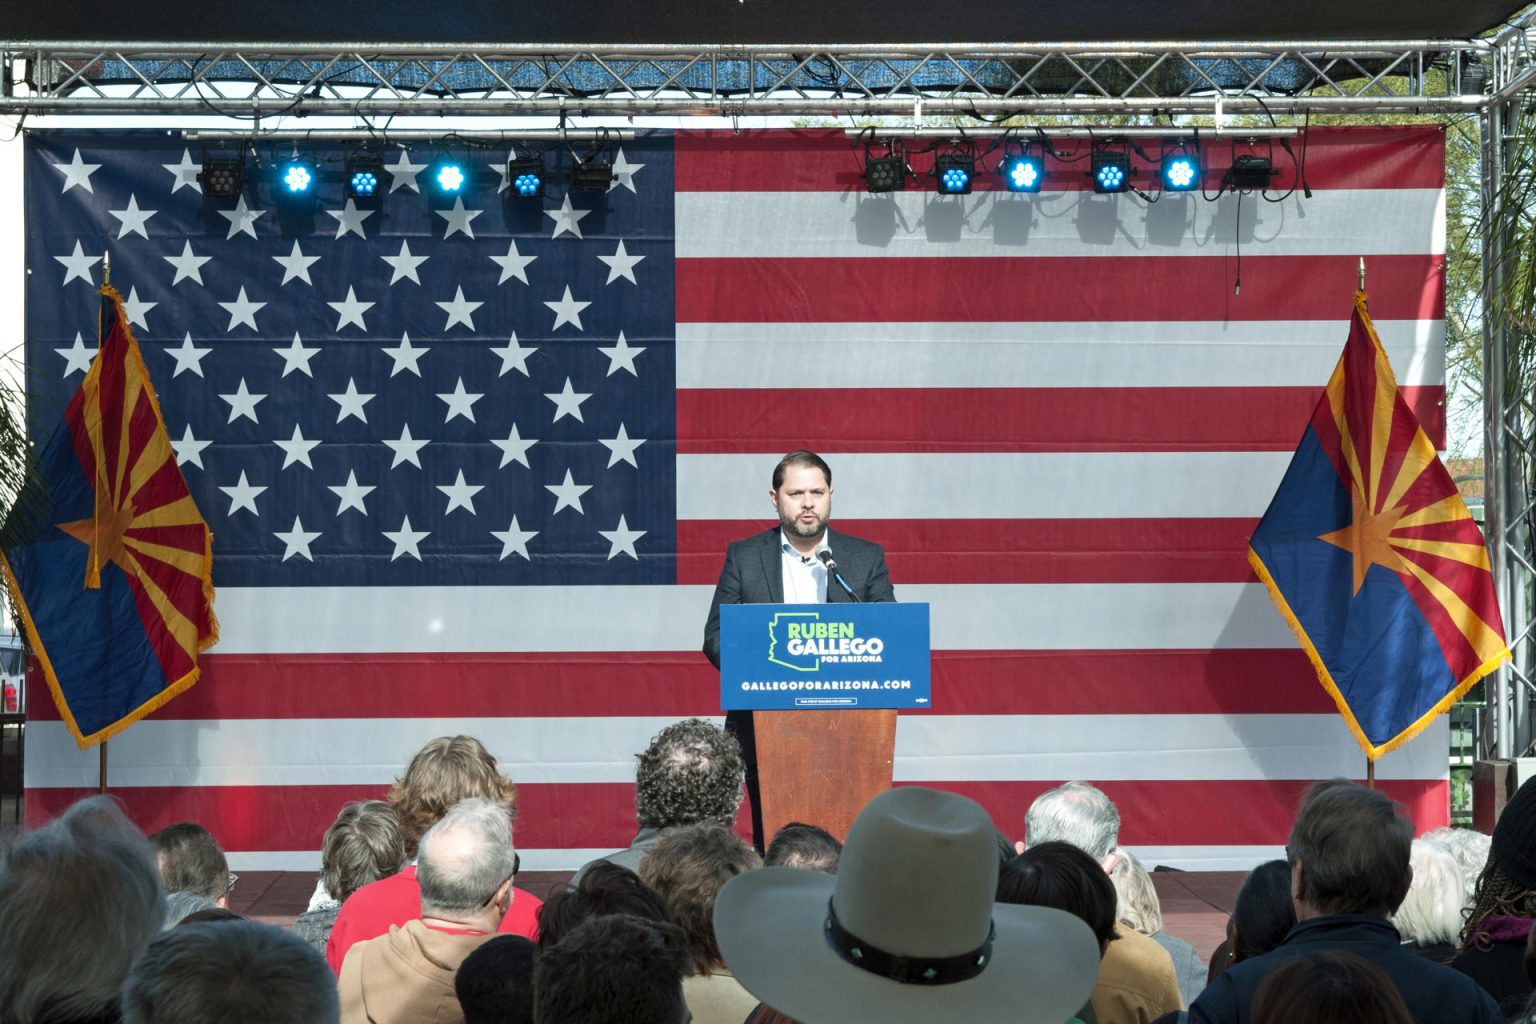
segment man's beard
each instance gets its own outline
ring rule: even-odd
[[[800,522],[798,516],[792,517],[787,517],[781,514],[781,524],[785,531],[790,535],[802,538],[813,538],[821,536],[825,532],[827,525],[827,519],[819,519],[814,526],[808,526]]]

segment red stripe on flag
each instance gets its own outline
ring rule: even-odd
[[[1050,519],[836,520],[835,528],[884,545],[894,579],[902,583],[1134,583],[1251,582],[1254,577],[1246,559],[1247,543],[1258,521],[1250,518]],[[678,583],[712,586],[718,579],[728,544],[753,534],[755,524],[736,520],[678,522]]]
[[[178,821],[196,821],[208,828],[227,851],[318,851],[326,829],[346,802],[384,797],[389,786],[350,786],[113,788],[112,793],[142,830],[151,832]],[[1122,819],[1121,842],[1127,845],[1283,845],[1297,806],[1309,782],[1292,780],[1095,781],[1118,805]],[[635,832],[633,785],[623,783],[521,784],[516,829],[516,844],[528,849],[627,847]],[[916,783],[967,795],[987,808],[999,828],[1012,837],[1021,835],[1026,808],[1041,793],[1060,782]],[[1382,792],[1405,805],[1419,831],[1448,824],[1449,784],[1443,780],[1385,780],[1377,783]],[[28,789],[26,796],[27,827],[38,827],[92,789]]]
[[[678,453],[771,453],[804,448],[824,452],[911,452],[1292,451],[1324,389],[1319,387],[1089,388],[879,388],[838,390],[835,401],[827,400],[830,392],[810,389],[748,389],[680,390],[677,399]],[[1445,444],[1444,387],[1403,387],[1402,395],[1438,449]]]
[[[718,675],[698,652],[650,654],[567,654],[205,655],[200,683],[150,716],[159,721],[408,718],[465,719],[504,717],[680,717],[720,715]],[[1300,650],[1224,649],[1220,650],[938,651],[931,656],[934,708],[914,715],[1277,714],[1330,714],[1334,709]],[[29,683],[29,718],[36,722],[60,720],[46,692]]]
[[[683,132],[675,135],[676,189],[681,192],[864,191],[864,146],[847,138],[841,130],[774,130],[737,133],[730,131]],[[1276,173],[1272,195],[1296,186],[1297,168],[1304,154],[1307,184],[1313,189],[1434,189],[1444,187],[1444,130],[1437,125],[1414,128],[1323,128],[1290,140],[1290,154],[1278,142],[1256,146],[1224,140],[1203,142],[1206,187],[1215,190],[1237,152],[1271,157]],[[1048,158],[1043,191],[1090,190],[1086,156],[1072,164]],[[982,160],[982,169],[975,177],[975,188],[985,191],[999,187],[991,173],[1001,152]],[[1053,145],[1066,156],[1088,153],[1087,139],[1055,139]],[[1158,171],[1158,160],[1145,161],[1131,154],[1138,180],[1150,182]],[[933,165],[933,153],[909,153],[909,164],[918,175],[926,176]],[[911,187],[932,191],[932,180],[921,176]],[[1156,141],[1142,144],[1153,158],[1161,156]]]
[[[1358,274],[1358,258],[1349,255],[1249,256],[1242,261],[1242,294],[1235,294],[1237,261],[1221,256],[1066,257],[690,258],[676,261],[676,306],[679,323],[885,322],[1079,322],[1320,320],[1335,324],[1340,319],[1339,282]],[[1373,256],[1371,262],[1373,315],[1384,320],[1434,320],[1444,315],[1444,256],[1429,254]]]

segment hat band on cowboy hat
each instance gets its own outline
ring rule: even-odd
[[[938,958],[923,958],[897,955],[875,947],[847,931],[838,919],[830,898],[824,931],[829,944],[844,961],[871,973],[902,983],[940,985],[968,980],[980,975],[989,962],[996,933],[995,923],[990,929],[986,941],[976,949],[960,955]]]

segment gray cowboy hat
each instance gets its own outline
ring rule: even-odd
[[[1088,925],[1071,915],[1051,908],[995,904],[998,864],[994,825],[982,807],[965,797],[919,787],[897,787],[867,803],[851,827],[836,876],[789,868],[766,868],[741,874],[725,884],[715,904],[714,925],[718,946],[736,979],[763,1002],[805,1024],[839,1024],[964,1021],[968,1024],[1064,1024],[1086,1003],[1098,976],[1100,948]]]

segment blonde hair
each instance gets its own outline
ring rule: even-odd
[[[1133,854],[1122,849],[1115,852],[1121,858],[1109,875],[1117,895],[1117,917],[1119,921],[1141,934],[1150,936],[1162,930],[1163,922],[1158,894],[1147,871]]]
[[[421,838],[455,804],[468,798],[479,797],[504,803],[515,817],[517,789],[514,783],[500,774],[496,760],[476,738],[459,735],[432,739],[413,757],[403,776],[396,781],[388,796],[388,802],[397,815],[408,858],[415,858]]]
[[[1463,896],[1465,885],[1462,871],[1453,854],[1438,843],[1416,838],[1411,845],[1410,860],[1413,876],[1406,896],[1391,919],[1404,939],[1420,946],[1457,943],[1462,923]]]

